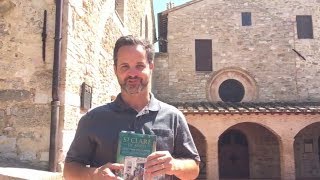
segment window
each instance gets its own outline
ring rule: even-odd
[[[142,32],[143,26],[142,28],[143,24],[143,21],[141,17],[140,20],[140,37],[142,37]]]
[[[252,25],[251,16],[251,12],[243,12],[241,13],[242,17],[242,26],[251,26]]]
[[[148,19],[146,15],[145,17],[145,39],[148,39],[148,31],[149,33],[148,28]]]
[[[220,87],[219,88],[219,95],[222,101],[227,102],[241,102],[244,97],[245,91],[244,87],[241,82],[238,81],[234,79],[228,79],[221,83]]]
[[[313,139],[305,139],[304,142],[304,152],[307,153],[312,153],[313,151]]]
[[[195,55],[196,67],[196,71],[212,71],[212,40],[210,39],[196,39],[195,42]]]
[[[312,20],[312,16],[308,15],[299,15],[297,16],[296,17],[297,31],[298,39],[313,39],[313,29]]]
[[[119,16],[119,17],[122,21],[123,23],[124,19],[124,0],[115,0],[115,9],[117,13]]]

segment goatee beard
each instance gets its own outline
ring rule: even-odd
[[[121,90],[122,88],[126,93],[131,94],[135,94],[139,93],[144,90],[148,83],[143,83],[143,80],[141,78],[135,77],[129,77],[125,79],[123,84],[119,85],[121,86]],[[139,80],[139,83],[137,84],[133,84],[131,85],[127,82],[130,80]]]

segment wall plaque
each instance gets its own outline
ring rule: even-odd
[[[83,83],[81,87],[81,104],[80,108],[83,110],[87,110],[86,111],[90,109],[91,108],[92,100],[92,87],[88,85],[85,83]]]
[[[304,152],[307,153],[312,153],[313,151],[313,139],[305,139],[304,142]]]

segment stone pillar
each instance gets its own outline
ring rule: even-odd
[[[284,180],[292,180],[296,179],[295,169],[294,154],[294,146],[293,148],[294,138],[292,137],[283,137],[281,143],[281,150],[280,154],[281,158],[280,157],[281,171],[281,179]]]
[[[207,171],[207,179],[218,180],[219,178],[219,174],[218,157],[218,137],[214,138],[215,137],[209,137],[211,138],[207,138],[207,165],[206,163]]]

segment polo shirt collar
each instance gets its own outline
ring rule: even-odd
[[[150,111],[159,111],[160,109],[160,101],[154,97],[153,93],[150,93],[150,100],[148,108]]]
[[[160,101],[155,98],[153,94],[154,93],[149,93],[150,95],[150,101],[148,105],[147,106],[146,110],[153,111],[159,111],[160,109]],[[124,102],[121,96],[121,94],[120,92],[117,96],[117,97],[114,101],[115,104],[120,111],[127,111],[134,110]]]

